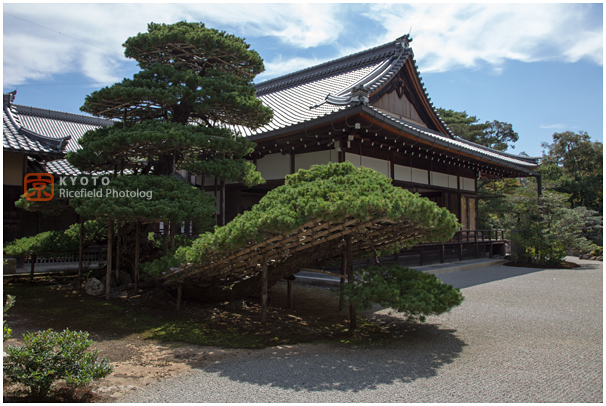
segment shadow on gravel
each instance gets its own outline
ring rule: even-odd
[[[376,388],[377,386],[397,382],[411,382],[421,378],[427,378],[435,376],[440,368],[453,362],[459,355],[466,344],[455,335],[455,330],[440,329],[437,325],[415,325],[392,320],[400,325],[399,337],[389,344],[378,347],[358,348],[332,344],[305,345],[292,348],[275,347],[261,351],[253,357],[215,364],[204,368],[205,372],[216,373],[237,382],[247,382],[255,385],[270,386],[299,391],[357,391]]]

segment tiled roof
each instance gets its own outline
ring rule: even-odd
[[[36,133],[55,138],[71,137],[64,150],[65,152],[79,150],[78,139],[86,132],[104,126],[113,124],[112,121],[90,116],[86,116],[20,105],[15,105],[22,126]]]
[[[26,153],[47,160],[43,165],[38,159],[30,158],[28,165],[35,165],[47,172],[59,175],[69,175],[80,174],[79,170],[70,165],[63,157],[67,151],[74,151],[80,148],[78,140],[86,131],[113,124],[112,121],[89,116],[80,115],[14,104],[15,93],[4,94],[3,107],[3,142],[4,150]]]
[[[21,125],[19,117],[14,105],[5,105],[3,111],[3,146],[5,150],[12,150],[22,152],[32,152],[46,155],[51,154],[61,154],[60,143],[56,140],[50,140],[43,137],[38,137],[34,134],[28,131]]]
[[[258,143],[265,137],[296,129],[319,120],[324,121],[332,116],[340,116],[357,106],[364,105],[371,114],[380,116],[394,127],[415,133],[432,143],[439,141],[443,146],[506,165],[529,169],[537,166],[537,159],[517,156],[496,151],[461,139],[455,136],[439,116],[424,86],[409,43],[408,35],[384,45],[261,83],[256,85],[258,97],[274,111],[274,117],[269,124],[257,129],[237,127],[241,134],[250,137]],[[442,133],[384,113],[369,105],[367,96],[378,90],[398,74],[408,60],[412,63],[416,77],[425,98],[433,112],[446,131]]]
[[[508,166],[513,166],[531,169],[537,167],[537,158],[518,156],[499,151],[467,141],[458,137],[452,138],[446,137],[442,134],[427,128],[398,117],[391,116],[371,106],[366,107],[373,116],[391,122],[392,126],[401,128],[406,130],[406,132],[415,134],[433,143],[439,144],[444,147],[471,155],[479,157]]]
[[[28,163],[29,172],[40,173],[50,173],[54,175],[63,175],[65,176],[78,175],[82,173],[81,171],[74,167],[65,159],[61,159],[50,161],[42,161],[35,159],[31,157],[28,157]]]
[[[368,101],[355,96],[351,90],[363,88],[363,93],[371,93],[384,84],[398,72],[412,52],[408,45],[408,40],[404,37],[393,42],[307,69],[261,83],[257,85],[257,97],[274,111],[274,117],[269,124],[254,130],[244,127],[236,127],[242,135],[249,136],[277,130],[319,118],[347,108],[353,104],[358,104]]]

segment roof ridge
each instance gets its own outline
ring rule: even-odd
[[[35,107],[16,104],[12,104],[14,105],[18,114],[35,116],[71,122],[79,122],[84,124],[97,125],[109,125],[114,123],[114,121],[100,118],[98,117],[71,113],[48,109],[39,108]]]
[[[271,91],[309,81],[310,79],[331,74],[357,66],[365,65],[372,61],[383,59],[390,55],[394,57],[399,49],[397,45],[402,44],[401,50],[409,49],[408,41],[408,37],[404,36],[393,41],[368,49],[332,60],[307,68],[256,84],[257,95],[261,95]]]

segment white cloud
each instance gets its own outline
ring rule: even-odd
[[[541,124],[539,127],[542,129],[563,129],[569,127],[565,124],[561,124],[560,123],[556,124]]]
[[[593,16],[597,5],[557,4],[412,4],[363,4],[353,5],[334,3],[239,4],[199,3],[177,4],[173,3],[35,4],[4,3],[4,29],[4,85],[24,84],[27,80],[52,78],[55,74],[77,72],[84,74],[94,82],[120,81],[125,69],[122,44],[127,37],[146,31],[148,22],[171,23],[182,20],[205,22],[209,27],[225,29],[247,39],[255,38],[264,45],[267,72],[260,78],[284,74],[393,40],[412,29],[414,51],[422,72],[443,71],[461,67],[474,68],[489,64],[497,73],[507,59],[529,62],[551,60],[570,62],[586,59],[602,65],[603,44],[601,16]],[[326,54],[326,46],[334,48],[332,55]],[[315,50],[325,47],[321,57]],[[35,23],[18,20],[10,15]]]
[[[344,27],[340,21],[342,7],[336,4],[307,4],[303,3],[281,4],[246,4],[207,4],[203,7],[187,5],[188,12],[199,17],[206,23],[217,23],[230,25],[238,28],[238,35],[245,37],[255,37],[268,36],[275,37],[277,41],[297,48],[305,49],[315,47],[333,42]]]
[[[557,60],[572,62],[585,58],[602,65],[602,51],[603,47],[601,17],[598,28],[588,23],[592,18],[592,9],[574,4],[430,4],[423,5],[377,4],[371,6],[366,16],[383,25],[385,33],[381,38],[385,43],[403,34],[412,26],[413,48],[422,71],[444,71],[459,67],[472,68],[487,64],[497,68],[507,60],[516,60],[526,62]]]
[[[313,58],[295,58],[283,59],[281,56],[271,61],[265,61],[264,63],[266,70],[256,78],[255,82],[259,83],[260,82],[267,79],[291,73],[326,62],[326,60],[321,60]]]
[[[104,82],[120,79],[118,62],[124,60],[122,44],[128,37],[146,31],[148,22],[169,23],[180,21],[201,21],[213,29],[218,25],[236,27],[234,34],[244,37],[274,37],[277,45],[281,43],[293,48],[304,49],[330,43],[343,28],[337,17],[339,6],[328,4],[212,4],[37,4],[35,8],[27,4],[4,4],[4,31],[4,85],[14,85],[24,83],[32,79],[50,78],[54,74],[71,72],[78,68],[94,82]],[[293,66],[296,60],[287,64]]]

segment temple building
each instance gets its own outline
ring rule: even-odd
[[[267,191],[284,183],[285,176],[318,164],[348,161],[355,165],[371,168],[391,178],[393,184],[424,196],[455,214],[463,228],[451,243],[428,244],[413,252],[417,262],[426,262],[429,256],[440,260],[504,254],[502,234],[478,231],[478,180],[529,177],[541,178],[536,169],[539,159],[507,154],[457,138],[439,116],[424,86],[410,46],[411,38],[404,36],[383,45],[257,84],[257,97],[275,112],[272,121],[261,128],[236,127],[231,129],[257,143],[256,149],[248,158],[253,161],[265,180],[265,184],[249,188],[237,183],[228,184],[222,192],[214,181],[180,171],[181,176],[210,193],[216,194],[220,214],[218,224],[225,223],[256,203]],[[14,93],[4,94],[4,241],[57,227],[65,228],[67,219],[48,223],[43,228],[29,215],[14,207],[14,202],[23,191],[23,176],[29,172],[47,172],[58,175],[78,173],[63,158],[66,152],[79,147],[76,140],[87,130],[109,125],[114,122],[92,117],[51,111],[13,104]]]

